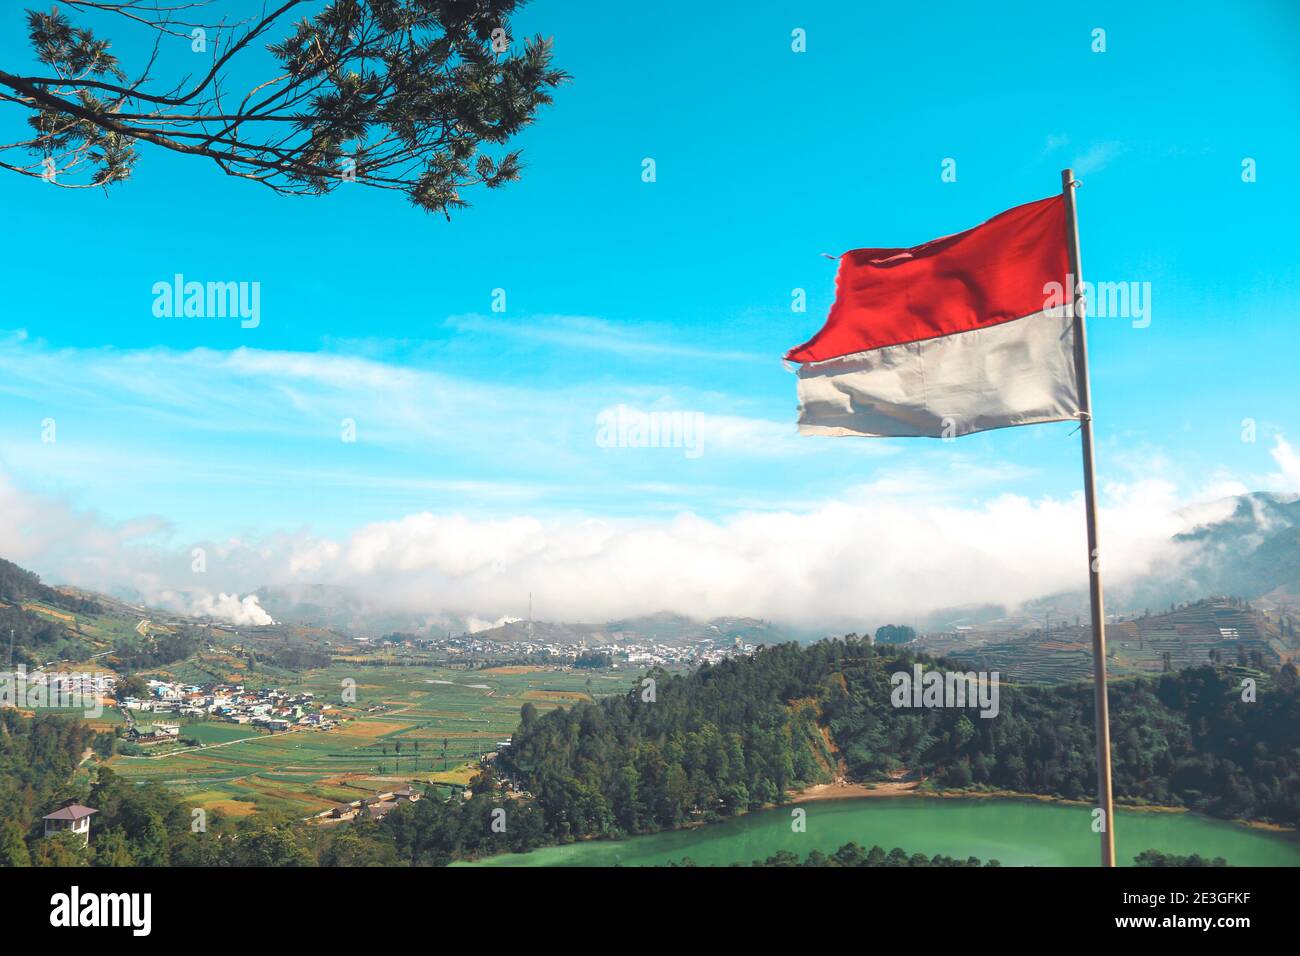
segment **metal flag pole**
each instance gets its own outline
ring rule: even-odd
[[[1072,169],[1064,169],[1061,174],[1066,210],[1066,226],[1070,273],[1072,278],[1072,301],[1083,461],[1094,674],[1098,806],[1102,812],[1101,865],[1109,868],[1115,866],[1109,721],[1106,676],[1105,615],[1100,571],[1091,406],[1085,319],[1085,298],[1083,294],[1075,191],[1079,183],[1074,179]]]

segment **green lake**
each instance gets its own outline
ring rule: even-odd
[[[766,858],[782,849],[803,855],[815,849],[828,853],[851,841],[868,848],[877,843],[887,851],[898,846],[907,852],[998,860],[1005,866],[1092,866],[1098,861],[1098,836],[1091,832],[1090,808],[1035,801],[994,798],[969,799],[908,797],[830,800],[805,803],[807,832],[793,832],[791,807],[758,811],[722,823],[613,841],[591,841],[493,857],[473,865],[500,866],[628,866],[661,865],[688,857],[699,865],[723,865]],[[1300,866],[1300,840],[1294,835],[1265,831],[1185,813],[1119,811],[1116,822],[1117,859],[1127,866],[1140,851],[1150,848],[1173,854],[1225,858],[1230,864],[1242,866]]]

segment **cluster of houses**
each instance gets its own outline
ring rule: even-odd
[[[113,697],[116,681],[113,675],[104,673],[79,673],[38,669],[28,672],[22,664],[11,671],[0,670],[0,707],[16,707],[26,709],[47,708],[77,708],[96,711],[104,699]]]
[[[194,716],[210,715],[231,723],[259,726],[272,731],[285,731],[296,727],[305,728],[332,729],[341,721],[331,713],[334,705],[316,701],[310,692],[289,693],[279,688],[246,689],[242,684],[220,683],[203,686],[149,679],[147,697],[124,697],[118,704],[127,711]],[[154,724],[152,730],[164,728],[162,740],[175,735],[170,732],[171,724]]]
[[[421,799],[421,793],[409,784],[405,788],[393,791],[377,793],[370,797],[341,804],[331,809],[317,814],[317,819],[333,821],[349,821],[358,819],[381,820],[402,802],[415,802]]]
[[[514,660],[529,657],[544,657],[556,665],[572,664],[585,649],[581,644],[535,638],[525,632],[500,640],[467,634],[456,637],[407,638],[403,639],[358,637],[356,643],[365,646],[377,647],[386,644],[399,644],[406,647],[435,652],[453,659],[464,659],[468,663],[485,660]]]
[[[653,640],[643,640],[610,645],[594,648],[597,653],[624,654],[629,665],[635,667],[692,667],[707,663],[716,664],[728,658],[753,654],[757,646],[738,637],[727,638],[697,639],[682,643],[666,643]]]
[[[600,643],[580,642],[535,637],[527,630],[516,634],[508,624],[504,629],[510,636],[505,639],[495,639],[480,635],[466,634],[458,637],[389,639],[357,638],[357,643],[364,645],[394,643],[471,661],[537,658],[558,666],[575,666],[583,656],[606,655],[611,659],[611,669],[619,669],[622,660],[633,666],[692,667],[705,663],[717,663],[730,657],[752,654],[757,646],[737,636],[727,636],[715,625],[709,625],[716,634],[708,637],[671,641],[643,637],[635,632],[614,632]],[[522,628],[522,623],[516,621],[514,626]]]
[[[104,673],[43,672],[37,671],[28,675],[29,686],[44,680],[50,690],[51,698],[91,699],[113,695],[116,683],[115,675]]]
[[[128,731],[128,735],[133,742],[142,745],[148,745],[179,740],[180,725],[175,723],[155,723],[150,725],[140,724],[133,724]]]

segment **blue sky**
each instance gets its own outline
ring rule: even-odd
[[[1007,207],[1057,192],[1061,167],[1077,168],[1085,277],[1151,284],[1151,326],[1098,318],[1089,329],[1102,481],[1165,481],[1173,504],[1232,488],[1288,488],[1286,436],[1300,435],[1296,395],[1300,193],[1290,167],[1300,151],[1300,65],[1293,46],[1300,15],[1292,3],[1130,5],[941,4],[941,12],[905,5],[747,3],[701,16],[698,5],[563,4],[538,0],[516,17],[514,33],[553,35],[558,65],[575,77],[520,140],[527,166],[521,183],[477,194],[449,224],[388,193],[347,186],[322,199],[287,198],[145,145],[133,179],[108,191],[62,190],[11,175],[0,177],[5,292],[0,309],[0,471],[15,495],[66,511],[75,526],[129,545],[182,551],[198,540],[256,541],[281,532],[343,542],[368,526],[423,514],[490,520],[678,522],[685,513],[728,530],[746,513],[800,515],[858,494],[907,493],[977,511],[1008,494],[1034,502],[1068,501],[1079,485],[1078,440],[1067,423],[987,433],[952,442],[797,438],[794,379],[779,357],[819,328],[833,294],[834,264],[821,256],[859,246],[912,244],[969,227]],[[597,447],[595,416],[615,404],[707,415],[704,454]],[[150,288],[178,272],[191,279],[260,282],[261,325],[241,330],[238,320],[154,318]],[[55,543],[37,546],[2,542],[57,578],[74,572]],[[17,11],[6,11],[0,64],[29,68]],[[791,312],[791,289],[807,289],[807,312]],[[357,442],[339,441],[341,419],[356,420]],[[792,29],[807,30],[807,53],[791,52]],[[1244,157],[1257,161],[1258,181],[1242,182]],[[941,182],[943,159],[956,160],[957,182]],[[40,441],[45,418],[57,421],[57,442]],[[643,158],[655,159],[657,182],[641,181]],[[1106,30],[1106,52],[1092,53],[1093,29]],[[496,288],[506,290],[506,313],[490,311]],[[1257,441],[1241,441],[1245,418],[1257,421]],[[2,108],[0,131],[12,133],[16,115]]]

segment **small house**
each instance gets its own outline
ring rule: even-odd
[[[43,817],[44,825],[44,836],[48,837],[60,832],[69,831],[81,835],[84,843],[88,844],[90,827],[90,817],[99,811],[95,809],[75,803],[69,803],[59,809]]]

